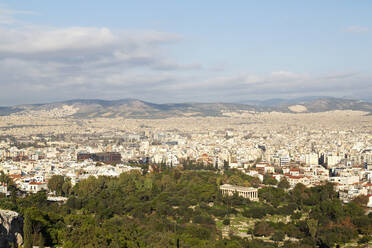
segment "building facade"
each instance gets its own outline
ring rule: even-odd
[[[225,185],[221,185],[220,188],[221,193],[225,196],[231,196],[235,193],[244,198],[246,198],[252,201],[258,201],[258,190],[255,188],[250,187],[246,187],[236,186],[228,184],[223,184]]]
[[[117,152],[103,152],[101,153],[78,153],[77,156],[77,161],[82,161],[84,160],[91,159],[96,162],[111,163],[120,163],[121,161],[121,154]]]

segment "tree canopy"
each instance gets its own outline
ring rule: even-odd
[[[50,246],[76,247],[177,247],[251,247],[331,247],[353,241],[362,243],[367,242],[372,230],[372,215],[366,215],[359,199],[346,205],[339,200],[332,184],[308,188],[300,184],[287,192],[284,187],[265,186],[258,190],[260,202],[252,202],[235,194],[229,197],[222,195],[219,190],[220,184],[232,182],[244,186],[253,186],[256,179],[238,171],[230,170],[222,174],[214,170],[181,170],[174,168],[156,174],[124,173],[115,178],[105,177],[92,177],[82,180],[72,187],[69,180],[60,176],[55,176],[49,182],[50,190],[68,197],[67,203],[56,203],[47,201],[46,192],[40,192],[21,198],[0,198],[0,207],[19,211],[24,217],[25,248],[30,244]],[[237,216],[251,220],[255,223],[248,232],[254,236],[253,240],[231,234],[228,239],[222,236],[222,228],[229,228]],[[279,216],[280,221],[272,221],[269,216]],[[299,241],[289,241],[289,237]],[[265,236],[269,241],[261,240]]]

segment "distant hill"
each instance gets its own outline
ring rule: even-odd
[[[23,109],[15,107],[0,107],[0,116],[6,116],[11,114],[14,113],[18,112],[23,110]]]
[[[275,98],[263,100],[253,100],[243,101],[240,103],[245,104],[261,106],[270,107],[275,107],[280,105],[291,104],[296,104],[302,102],[308,102],[319,99],[323,98],[327,98],[328,97],[316,96],[308,96],[306,97],[295,98],[289,99]]]
[[[281,104],[275,107],[280,111],[284,111],[297,112],[292,110],[296,106],[302,106],[305,110],[301,112],[322,112],[336,110],[356,110],[361,111],[372,112],[372,103],[360,100],[356,100],[337,98],[332,98],[328,97],[326,98],[320,98],[308,101],[301,101],[294,103],[287,103]]]
[[[248,111],[255,112],[272,112],[270,111],[301,113],[318,112],[337,110],[357,110],[372,113],[372,103],[359,100],[355,100],[325,97],[313,97],[308,99],[304,98],[286,100],[280,99],[276,99],[258,102],[251,101],[250,104],[218,103],[181,103],[159,104],[152,103],[135,99],[110,100],[88,99],[81,99],[59,102],[42,104],[22,105],[10,107],[0,107],[0,115],[21,114],[37,115],[38,114],[49,114],[62,117],[66,116],[70,116],[78,118],[91,118],[102,117],[111,118],[115,117],[138,118],[160,118],[186,116],[222,116],[226,113],[233,112],[244,112]]]

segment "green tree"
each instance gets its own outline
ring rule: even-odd
[[[49,190],[56,193],[56,195],[62,195],[63,189],[62,191],[62,187],[65,181],[64,176],[60,175],[53,175],[49,180],[47,185]]]
[[[312,239],[315,240],[317,232],[318,226],[318,221],[314,219],[308,219],[306,223],[310,234]]]
[[[11,178],[7,175],[1,170],[0,173],[0,183],[4,183],[8,185],[10,185],[12,182]]]
[[[372,240],[372,236],[364,236],[358,240],[358,244],[366,244],[370,241]]]
[[[274,231],[273,227],[269,226],[271,225],[265,221],[260,222],[256,223],[253,231],[255,236],[270,236]]]
[[[229,162],[225,160],[224,159],[223,169],[226,171],[229,169]]]
[[[277,231],[272,235],[271,239],[274,241],[283,241],[285,237],[285,234],[281,231]]]
[[[44,248],[45,246],[45,241],[44,237],[42,233],[39,233],[39,238],[38,242],[39,248]]]
[[[277,183],[277,180],[270,175],[269,174],[265,174],[267,175],[264,175],[263,182],[263,184],[270,185],[277,185],[278,181]]]
[[[228,179],[229,181],[229,183],[233,185],[244,186],[244,180],[238,175],[233,175]]]
[[[223,220],[223,224],[226,225],[230,225],[230,220],[231,219],[227,218]]]
[[[283,177],[278,184],[278,187],[283,189],[287,189],[290,188],[290,185],[288,181],[285,177]]]
[[[351,201],[361,207],[366,207],[368,203],[369,199],[369,197],[365,195],[360,195],[358,196]]]
[[[62,185],[62,192],[64,196],[68,196],[70,193],[72,188],[71,179],[70,181],[69,179],[65,181]]]
[[[28,214],[28,211],[25,212],[24,221],[23,231],[24,233],[24,248],[31,248],[33,247],[32,226],[32,221],[29,213]]]

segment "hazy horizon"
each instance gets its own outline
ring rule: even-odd
[[[26,105],[51,104],[68,102],[73,101],[105,101],[110,102],[126,100],[136,100],[149,103],[156,104],[177,104],[198,103],[202,104],[207,103],[219,103],[232,104],[255,105],[260,105],[268,102],[272,102],[272,104],[268,104],[274,106],[276,101],[281,102],[291,102],[295,103],[300,102],[308,102],[319,99],[335,99],[354,100],[358,100],[366,102],[372,102],[372,99],[368,98],[363,99],[355,98],[340,97],[324,96],[309,96],[307,97],[281,98],[254,99],[249,99],[246,101],[234,102],[230,102],[221,100],[211,101],[188,101],[180,102],[182,101],[174,102],[165,102],[167,101],[162,102],[148,101],[143,99],[132,97],[112,99],[106,98],[108,99],[100,98],[78,98],[70,99],[45,101],[45,102],[41,101],[29,102],[7,105],[0,105],[0,107],[13,107]]]

